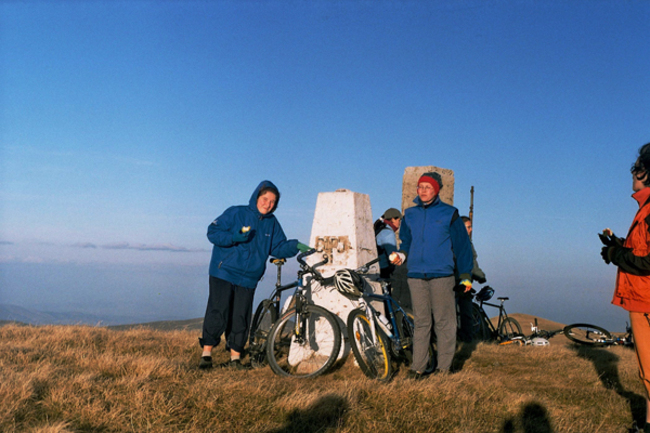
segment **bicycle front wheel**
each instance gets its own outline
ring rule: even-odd
[[[334,314],[319,306],[313,305],[305,305],[302,312],[297,313],[295,308],[290,309],[276,322],[270,332],[267,344],[267,359],[272,370],[280,376],[303,377],[314,377],[323,373],[333,365],[337,358],[340,351],[341,341],[341,332]]]
[[[266,365],[266,347],[269,334],[272,327],[276,320],[278,314],[274,304],[268,300],[264,300],[259,305],[254,315],[249,337],[249,354],[251,366],[258,368]]]
[[[370,321],[366,315],[365,310],[357,309],[350,313],[347,324],[348,332],[348,337],[354,356],[362,371],[368,378],[375,379],[382,381],[387,381],[391,379],[392,367],[388,337],[376,326],[376,341],[373,341],[372,330]]]
[[[522,336],[523,334],[520,325],[516,319],[510,317],[506,317],[499,327],[499,334],[501,341],[506,341],[518,336]]]
[[[580,344],[594,346],[602,346],[613,340],[611,334],[606,330],[598,326],[587,324],[573,324],[565,327],[563,330],[565,336],[572,341]]]

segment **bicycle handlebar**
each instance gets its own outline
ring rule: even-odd
[[[356,272],[363,273],[367,273],[369,270],[370,266],[371,266],[376,263],[379,262],[379,258],[377,258],[367,263],[356,269]]]
[[[329,257],[327,254],[323,254],[323,261],[317,263],[311,266],[307,264],[304,260],[304,258],[317,252],[317,250],[313,248],[306,252],[301,253],[297,256],[297,260],[305,272],[313,274],[318,281],[323,281],[324,277],[315,269],[329,262]]]

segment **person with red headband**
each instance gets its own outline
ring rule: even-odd
[[[407,376],[421,380],[428,363],[428,350],[433,325],[437,340],[437,360],[436,373],[446,373],[450,371],[456,347],[456,335],[457,329],[455,300],[456,268],[460,277],[460,284],[465,287],[465,291],[471,290],[471,274],[473,266],[473,255],[470,240],[464,224],[456,208],[439,200],[439,193],[443,185],[441,176],[437,172],[423,174],[418,181],[417,192],[418,196],[414,199],[416,206],[406,209],[400,228],[401,247],[390,262],[398,266],[408,258],[408,281],[414,313],[415,331],[413,346],[413,362]]]
[[[650,174],[650,142],[641,147],[636,161],[631,168],[633,197],[639,203],[639,208],[625,239],[616,237],[610,229],[606,229],[599,236],[604,245],[600,252],[606,264],[612,264],[618,267],[616,281],[616,286],[612,304],[620,306],[629,312],[640,376],[646,392],[646,417],[644,429],[639,431],[650,433]]]

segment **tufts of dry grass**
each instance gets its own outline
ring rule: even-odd
[[[416,382],[404,379],[403,367],[388,385],[366,379],[350,359],[338,365],[334,371],[309,381],[278,378],[267,368],[242,372],[217,369],[202,371],[197,368],[200,353],[196,331],[160,331],[146,328],[122,330],[76,326],[23,327],[8,325],[0,327],[0,431],[50,433],[93,432],[211,432],[229,431],[274,433],[307,432],[509,432],[626,432],[634,419],[643,419],[645,405],[633,351],[622,347],[594,349],[576,348],[555,337],[547,348],[482,344],[461,346],[455,362],[459,372]],[[227,353],[216,349],[215,363],[227,361]]]

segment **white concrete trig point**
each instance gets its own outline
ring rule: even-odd
[[[369,196],[344,189],[340,189],[334,192],[321,192],[318,196],[309,244],[318,251],[306,259],[310,265],[323,261],[323,254],[328,254],[329,262],[317,269],[325,277],[331,276],[339,269],[346,268],[355,269],[375,259],[377,254]],[[313,302],[336,314],[340,319],[341,329],[345,336],[348,314],[356,307],[356,303],[339,294],[333,286],[321,287],[317,282],[313,282],[311,296]],[[296,349],[299,345],[292,345],[288,361],[292,364],[303,359],[303,355]],[[370,267],[370,279],[376,279],[379,275],[379,265],[375,264]],[[350,349],[342,347],[341,357]],[[378,290],[379,285],[375,282],[373,289]]]

